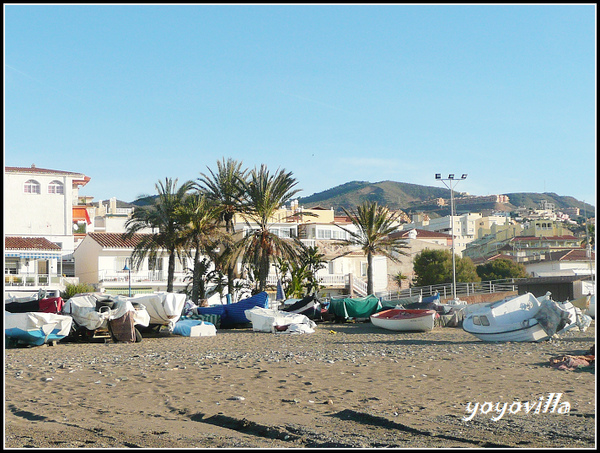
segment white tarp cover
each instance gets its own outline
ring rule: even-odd
[[[294,333],[313,333],[316,324],[305,315],[285,312],[258,307],[253,308],[245,311],[245,316],[252,322],[253,330],[260,332],[277,332],[276,326],[289,326],[288,329],[281,332]]]
[[[77,325],[87,328],[89,330],[95,330],[99,328],[106,328],[108,321],[122,317],[127,311],[134,311],[134,325],[148,326],[150,321],[149,313],[144,309],[136,310],[130,301],[125,296],[110,296],[109,299],[113,300],[114,304],[113,308],[103,307],[100,311],[96,311],[96,302],[99,298],[91,294],[77,295],[72,297],[66,301],[62,311],[63,314],[71,316]],[[101,300],[107,297],[102,295]]]
[[[5,332],[10,331],[13,329],[34,334],[38,332],[44,336],[40,338],[48,337],[54,331],[53,337],[64,337],[69,334],[73,319],[69,316],[50,313],[37,312],[15,313],[5,312],[4,322],[5,326]]]
[[[133,302],[142,304],[146,309],[149,315],[151,324],[167,325],[171,333],[176,323],[179,319],[185,306],[186,298],[185,294],[158,292],[153,294],[141,294],[129,299]]]

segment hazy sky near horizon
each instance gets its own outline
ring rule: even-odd
[[[92,179],[79,193],[101,201],[113,197],[129,202],[144,194],[156,194],[155,184],[169,176],[181,182],[215,169],[217,161],[229,157],[242,161],[246,169],[265,164],[274,172],[281,168],[294,173],[303,197],[355,180],[374,182],[388,180],[445,188],[433,175],[469,174],[455,189],[477,195],[519,192],[554,192],[596,205],[596,4],[499,5],[203,5],[92,5],[4,5],[4,161],[6,166],[46,168],[84,173]]]

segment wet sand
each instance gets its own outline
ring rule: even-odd
[[[595,321],[585,333],[573,328],[559,339],[541,343],[485,343],[458,328],[439,328],[427,333],[398,333],[380,329],[368,323],[319,323],[314,334],[254,333],[251,328],[218,331],[215,337],[188,338],[161,332],[138,343],[60,343],[55,346],[5,349],[5,448],[308,448],[442,448],[463,447],[593,448],[596,444],[595,417],[595,371],[562,371],[551,367],[548,360],[556,355],[584,355],[595,342]],[[511,406],[515,414],[488,411],[485,402]],[[539,403],[538,413],[518,409],[524,402]],[[465,421],[475,403],[480,403],[479,409],[469,421]],[[544,410],[549,394],[558,394],[549,406]]]

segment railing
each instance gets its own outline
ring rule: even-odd
[[[512,291],[518,291],[518,279],[504,279],[484,282],[462,283],[458,282],[456,285],[456,296],[460,298],[460,296],[468,296],[478,294]],[[418,287],[414,287],[395,292],[383,292],[375,294],[385,300],[396,300],[420,295],[424,297],[435,295],[436,291],[439,294],[441,299],[453,298],[452,283],[447,284],[433,285]]]
[[[54,285],[58,285],[63,286],[67,284],[78,283],[79,279],[76,277],[63,277],[59,275],[37,274],[5,274],[5,286],[18,287],[42,287]]]
[[[317,276],[320,285],[328,287],[336,287],[343,288],[348,285],[348,274],[325,274],[327,275]],[[278,278],[276,274],[269,274],[267,278],[267,286],[276,286]]]
[[[143,271],[141,272],[131,272],[131,283],[166,283],[167,279],[167,271]],[[99,271],[99,282],[104,283],[127,283],[129,280],[129,271],[121,271],[117,272],[113,271]],[[184,279],[188,274],[181,272],[174,272],[174,283],[184,283]]]

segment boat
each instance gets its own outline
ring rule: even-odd
[[[217,305],[206,307],[196,307],[196,312],[198,316],[210,315],[214,315],[219,317],[220,328],[230,328],[252,323],[245,315],[245,311],[256,307],[269,308],[269,300],[268,293],[263,291],[255,295],[234,303],[222,305]]]
[[[5,338],[16,345],[32,345],[37,346],[61,340],[70,334],[73,319],[69,316],[51,313],[35,312],[11,313],[5,310]]]
[[[284,304],[283,312],[302,314],[306,316],[310,319],[316,320],[320,320],[322,316],[321,304],[314,295],[309,295],[301,299],[296,301],[291,304]]]
[[[181,316],[186,302],[186,294],[162,292],[156,292],[152,294],[139,294],[127,299],[134,304],[140,304],[145,308],[150,318],[148,327],[150,330],[155,329],[160,330],[160,327],[167,326],[169,331],[173,331],[175,325]]]
[[[75,339],[80,338],[92,340],[96,337],[107,336],[107,334],[117,340],[124,338],[135,338],[136,343],[142,339],[138,328],[147,327],[150,322],[150,316],[144,305],[133,302],[133,298],[117,295],[109,295],[101,293],[85,293],[76,295],[66,300],[61,313],[70,316],[73,320],[73,331],[70,336]],[[113,328],[118,329],[117,333]]]
[[[395,308],[381,311],[370,316],[370,319],[373,325],[389,330],[400,331],[428,331],[433,330],[435,318],[437,314],[436,310],[426,309],[401,309]]]
[[[539,299],[529,292],[521,295],[507,298],[486,305],[475,311],[469,312],[465,317],[462,324],[463,330],[484,341],[499,342],[537,342],[546,340],[552,337],[578,325],[578,316],[577,309],[571,303],[567,302],[560,304],[552,300],[549,293]]]
[[[332,298],[329,307],[329,313],[333,314],[336,319],[345,320],[349,318],[362,319],[369,319],[370,316],[383,308],[380,298],[374,295],[370,295],[365,297],[350,298],[350,297],[336,299]]]

